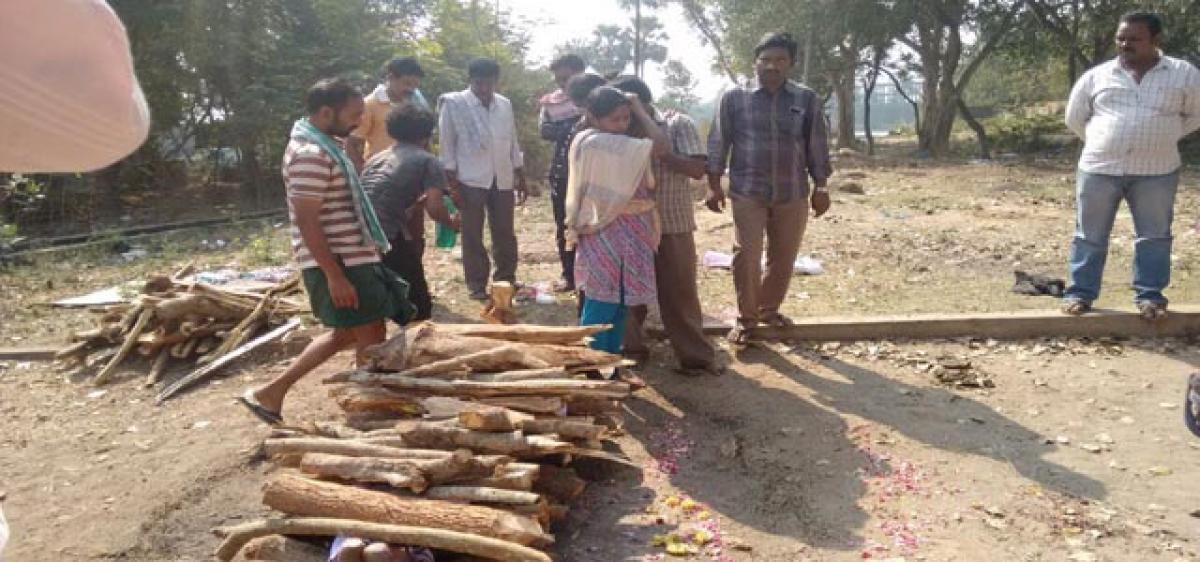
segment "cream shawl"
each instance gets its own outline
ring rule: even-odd
[[[601,230],[622,214],[638,214],[655,209],[653,200],[633,200],[635,193],[643,183],[654,189],[654,178],[651,169],[652,140],[606,133],[590,129],[578,133],[572,143],[568,155],[569,167],[565,222],[569,241],[575,241],[580,234],[592,234]]]

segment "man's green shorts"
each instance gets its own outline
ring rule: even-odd
[[[408,300],[408,284],[379,263],[374,263],[348,267],[342,266],[346,276],[357,292],[358,309],[338,308],[334,306],[325,275],[319,267],[304,269],[302,273],[303,281],[308,294],[313,315],[325,326],[333,328],[351,328],[390,318],[403,325],[415,315],[415,308]]]

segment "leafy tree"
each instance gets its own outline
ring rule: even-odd
[[[664,68],[664,86],[665,90],[658,101],[660,106],[688,111],[699,104],[699,98],[695,93],[697,82],[690,70],[680,60],[672,59],[667,62]]]
[[[635,28],[610,24],[601,24],[596,27],[589,39],[574,39],[556,47],[558,54],[572,53],[581,56],[601,75],[611,75],[624,74],[632,63],[634,73],[639,72],[636,50],[637,42]],[[662,23],[655,16],[642,17],[643,62],[647,60],[659,63],[665,62],[667,57],[666,36]]]

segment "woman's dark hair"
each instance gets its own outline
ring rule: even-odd
[[[589,95],[587,99],[587,108],[595,118],[603,118],[609,115],[614,111],[621,107],[630,105],[630,102],[623,92],[610,86],[602,86],[593,90]]]
[[[383,70],[385,77],[389,75],[397,77],[408,76],[424,77],[424,73],[417,60],[413,57],[405,57],[401,58],[395,58],[386,63]]]
[[[363,97],[361,91],[348,81],[341,78],[327,78],[318,81],[307,90],[305,97],[305,107],[310,115],[315,115],[322,107],[331,107],[336,111],[344,107],[351,99]]]
[[[756,58],[760,55],[762,51],[773,48],[784,48],[789,54],[790,59],[794,61],[796,59],[798,48],[798,44],[790,33],[782,32],[772,32],[764,35],[754,49],[754,55]]]
[[[641,79],[633,75],[622,75],[611,81],[609,85],[624,92],[637,94],[642,103],[648,106],[653,103],[653,96],[651,91],[647,84]]]
[[[1157,37],[1163,32],[1164,26],[1161,16],[1157,13],[1142,11],[1134,11],[1125,14],[1120,18],[1120,22],[1128,25],[1139,24],[1145,25],[1152,37]]]
[[[476,58],[469,63],[468,68],[468,78],[474,79],[498,78],[500,74],[500,66],[495,60],[484,58]]]
[[[430,138],[436,125],[436,118],[431,112],[413,104],[406,104],[389,111],[386,118],[386,129],[389,135],[397,141],[413,144],[418,144]]]
[[[572,101],[578,106],[586,106],[588,98],[592,91],[598,87],[605,85],[606,80],[598,74],[590,73],[573,76],[567,83],[565,89]]]

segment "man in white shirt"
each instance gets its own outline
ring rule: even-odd
[[[1135,232],[1134,276],[1135,303],[1140,313],[1150,321],[1166,317],[1167,300],[1163,293],[1170,280],[1173,211],[1181,163],[1177,141],[1200,127],[1200,72],[1189,62],[1164,55],[1160,50],[1163,28],[1160,15],[1135,11],[1122,17],[1116,35],[1119,56],[1086,72],[1073,87],[1065,114],[1068,127],[1085,141],[1077,174],[1077,222],[1069,262],[1071,282],[1064,295],[1063,312],[1076,316],[1089,311],[1099,296],[1109,237],[1121,199],[1125,199],[1131,211]]]
[[[501,69],[492,59],[476,59],[467,66],[470,86],[467,90],[443,95],[439,104],[440,155],[451,191],[460,207],[464,275],[472,299],[485,301],[490,264],[487,250],[483,243],[483,224],[486,216],[492,240],[492,257],[495,261],[494,281],[515,282],[518,251],[514,225],[514,203],[523,204],[527,196],[522,153],[519,145],[511,101],[495,92]]]

